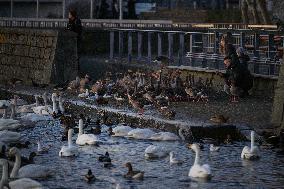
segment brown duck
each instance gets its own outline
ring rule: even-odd
[[[125,164],[125,168],[126,167],[128,168],[128,172],[124,175],[125,178],[136,179],[142,180],[144,177],[144,172],[142,171],[137,170],[135,171],[133,170],[132,165],[130,162],[128,162]]]

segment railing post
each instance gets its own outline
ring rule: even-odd
[[[240,37],[240,47],[245,48],[245,41],[246,43],[245,37],[245,33],[243,32],[241,32]]]
[[[123,45],[124,47],[123,42],[123,31],[119,31],[119,55],[121,59],[123,56]]]
[[[219,69],[219,62],[218,57],[220,45],[220,37],[219,32],[215,32],[214,41],[214,54],[215,54],[214,58],[215,58],[213,62],[214,62],[214,67],[215,69]]]
[[[183,65],[184,61],[184,57],[185,47],[184,45],[185,37],[184,38],[185,34],[184,33],[180,33],[179,36],[179,43],[180,41],[179,48],[179,65],[177,66]]]
[[[194,55],[193,57],[194,50],[194,46],[193,48],[195,41],[195,34],[191,33],[190,36],[190,49],[189,50],[191,55],[190,62],[190,66],[194,66]]]
[[[114,58],[114,31],[110,31],[110,59],[113,60]]]
[[[37,0],[36,14],[36,18],[39,18],[39,0]]]
[[[254,36],[254,58],[255,56],[258,60],[259,58],[259,50],[260,38],[259,34],[255,33]]]
[[[171,60],[169,61],[173,61],[173,33],[168,33],[168,58]]]
[[[90,19],[93,19],[93,0],[90,0]]]
[[[137,52],[138,50],[137,54],[138,52],[138,60],[139,62],[142,58],[142,32],[138,32],[138,47]]]
[[[13,18],[13,9],[14,3],[13,5],[13,0],[11,0],[10,4],[11,2],[10,7],[10,17]]]
[[[152,45],[151,47],[152,33],[150,32],[148,32],[148,63],[151,63],[152,59]]]
[[[268,37],[268,57],[271,61],[274,58],[275,52],[277,49],[274,49],[274,36],[273,34],[269,34]],[[274,75],[275,69],[275,64],[271,64],[269,65],[270,69],[269,69],[270,71],[270,75]]]
[[[162,54],[162,33],[158,33],[158,56],[161,56]]]
[[[62,17],[64,20],[65,16],[65,0],[62,0]]]
[[[132,59],[132,31],[128,32],[128,63],[131,63]]]

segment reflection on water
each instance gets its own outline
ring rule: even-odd
[[[52,122],[41,124],[37,127],[26,130],[21,132],[34,144],[28,149],[21,150],[26,155],[31,151],[36,150],[36,142],[39,138],[43,141],[43,145],[52,144],[52,147],[47,154],[40,155],[35,158],[36,163],[52,167],[55,172],[54,176],[45,180],[40,181],[43,185],[52,188],[115,188],[118,182],[122,188],[129,188],[133,189],[148,188],[162,189],[169,188],[250,188],[279,188],[283,187],[284,179],[284,157],[277,156],[275,152],[268,150],[261,150],[261,159],[253,162],[241,160],[240,156],[242,148],[245,144],[237,143],[233,145],[228,145],[222,146],[219,152],[209,152],[209,145],[205,146],[201,153],[201,159],[202,163],[207,163],[211,165],[213,177],[211,181],[207,182],[200,180],[191,180],[188,176],[189,170],[194,160],[194,153],[187,149],[184,142],[159,142],[135,140],[120,138],[109,137],[105,134],[101,134],[101,140],[105,140],[109,144],[103,144],[98,147],[86,146],[79,148],[80,153],[78,157],[66,158],[59,157],[58,153],[62,145],[67,143],[61,141],[61,134],[62,130],[57,123]],[[170,165],[168,157],[162,159],[148,160],[144,159],[144,151],[150,144],[163,145],[169,149],[175,151],[177,155],[186,161],[181,165]],[[124,179],[123,176],[128,170],[123,166],[127,162],[133,162],[134,169],[145,170],[145,177],[143,181],[129,180]],[[112,159],[113,167],[109,168],[104,168],[102,163],[97,160],[98,156],[105,153],[108,150]],[[88,185],[82,178],[90,168],[98,180]],[[73,140],[75,143],[75,136]]]

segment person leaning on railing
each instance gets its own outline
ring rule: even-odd
[[[77,35],[77,46],[78,62],[78,72],[80,75],[80,60],[79,62],[81,52],[81,48],[82,34],[82,27],[81,20],[78,18],[77,13],[76,11],[71,9],[68,16],[69,20],[67,25],[67,29],[76,33]]]

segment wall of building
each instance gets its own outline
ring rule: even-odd
[[[32,80],[40,84],[55,83],[75,78],[77,73],[77,49],[76,45],[77,41],[76,37],[74,33],[54,30],[41,30],[31,29],[9,28],[0,28],[0,82],[7,83],[13,79],[19,79],[23,80],[25,84],[31,84]]]

